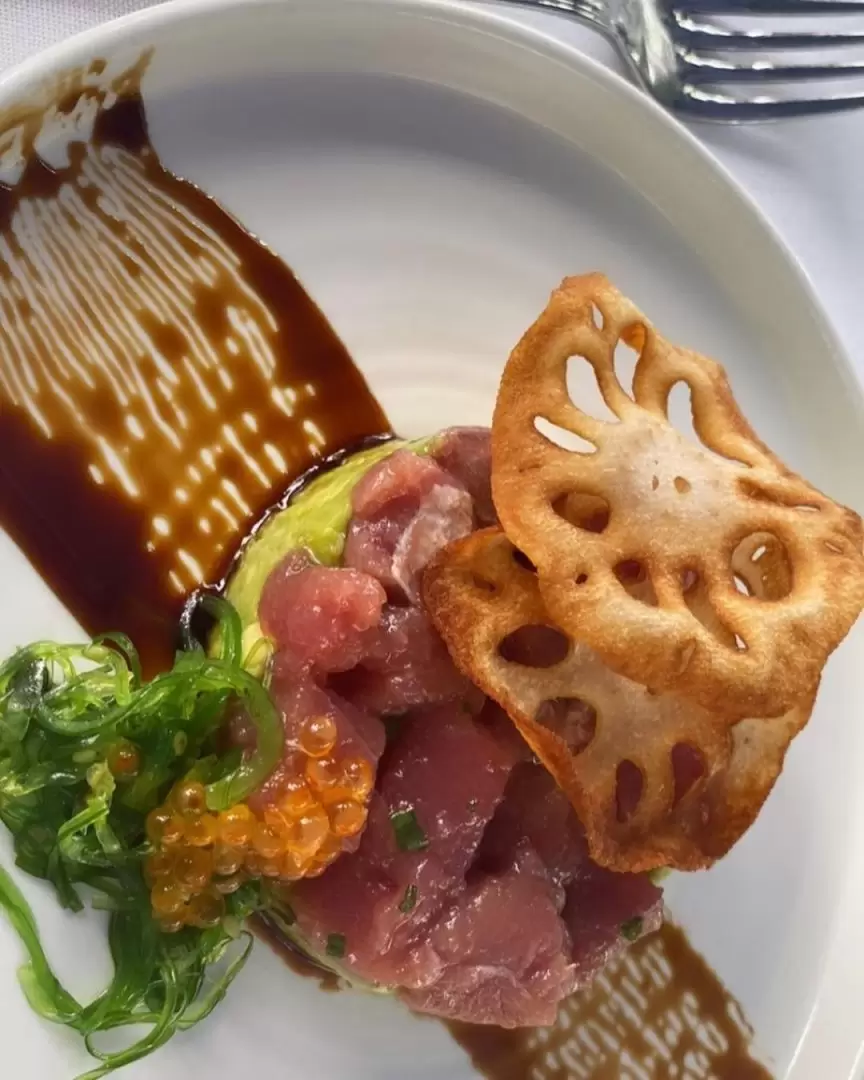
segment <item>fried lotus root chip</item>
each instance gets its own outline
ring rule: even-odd
[[[861,519],[793,474],[756,436],[736,406],[724,370],[714,361],[666,342],[638,310],[600,274],[566,279],[511,355],[502,380],[493,423],[493,496],[503,530],[537,567],[544,601],[556,623],[596,650],[613,669],[655,690],[681,693],[704,706],[736,717],[781,715],[814,691],[826,659],[854,624],[864,602],[864,563]],[[582,365],[602,396],[607,419],[595,417],[574,404],[568,392],[568,363]],[[669,419],[670,391],[684,383],[691,394],[693,432],[680,431]],[[615,353],[619,340],[638,353],[632,385],[626,385]],[[711,616],[708,620],[690,606],[687,585],[696,577]],[[637,596],[627,584],[635,566],[647,585]]]
[[[540,593],[537,576],[499,528],[479,531],[443,550],[424,575],[424,601],[457,666],[502,707],[570,799],[584,827],[593,860],[613,870],[637,872],[664,866],[690,870],[706,867],[725,854],[753,822],[780,773],[788,744],[809,718],[811,699],[780,717],[733,722],[677,695],[654,693],[609,669],[593,649],[562,633],[551,620]]]

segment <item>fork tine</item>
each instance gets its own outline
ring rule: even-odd
[[[743,31],[731,30],[706,23],[675,11],[673,24],[670,28],[673,37],[690,48],[706,48],[714,50],[761,49],[769,48],[779,49],[813,48],[864,44],[864,32],[821,32],[817,31],[802,33],[778,32],[759,29]]]
[[[819,99],[796,99],[784,100],[768,98],[738,99],[720,94],[713,94],[685,84],[676,103],[677,110],[692,121],[731,123],[754,123],[848,111],[864,107],[864,94],[828,97]]]
[[[834,63],[804,64],[782,64],[761,60],[743,63],[734,62],[714,56],[708,56],[684,50],[678,53],[683,80],[696,86],[709,83],[793,82],[864,75],[864,60],[846,64]]]
[[[685,14],[692,12],[716,15],[769,15],[773,14],[792,15],[816,15],[859,14],[864,13],[864,3],[859,0],[686,0],[675,8]]]

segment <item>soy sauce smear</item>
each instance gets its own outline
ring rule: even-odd
[[[112,78],[103,60],[61,77],[55,97],[0,115],[0,167],[18,145],[18,166],[0,176],[0,526],[16,541],[46,582],[89,632],[122,629],[136,642],[149,674],[169,665],[185,601],[201,585],[220,582],[245,539],[319,470],[335,465],[353,448],[391,435],[387,419],[332,327],[288,267],[207,195],[163,166],[151,141],[139,87],[149,56]],[[507,1031],[450,1024],[454,1036],[489,1080],[621,1078],[624,1061],[640,1063],[632,1076],[766,1080],[768,1073],[749,1055],[750,1032],[738,1006],[678,929],[669,926],[640,942],[589,990],[566,1003],[561,1025],[548,1031]],[[266,917],[255,927],[299,973],[311,974],[330,990],[338,980],[305,961]],[[40,153],[53,129],[67,152],[50,161]],[[611,1034],[604,1056],[597,1057],[598,1024]]]
[[[134,641],[150,674],[169,663],[185,598],[194,586],[221,578],[238,544],[270,506],[280,501],[287,483],[333,452],[390,429],[385,416],[331,325],[284,262],[197,187],[166,170],[152,144],[138,84],[147,60],[108,85],[100,62],[75,77],[60,103],[0,119],[0,139],[20,133],[24,147],[23,169],[0,193],[0,524],[89,633],[120,626]],[[97,114],[87,141],[70,140],[66,164],[51,165],[37,152],[34,144],[61,140],[60,122],[96,104]]]
[[[660,930],[634,944],[620,960],[613,962],[593,985],[564,1002],[555,1026],[550,1029],[518,1029],[510,1031],[462,1023],[447,1024],[455,1040],[464,1048],[478,1072],[492,1080],[666,1080],[771,1080],[770,1072],[751,1055],[752,1032],[739,1006],[702,957],[697,954],[680,928],[667,921]]]

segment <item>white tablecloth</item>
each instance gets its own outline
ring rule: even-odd
[[[754,128],[700,127],[697,132],[759,202],[803,262],[864,382],[864,335],[861,328],[862,288],[864,281],[864,200],[860,195],[864,169],[864,111]],[[65,36],[103,21],[151,5],[155,0],[0,0],[0,69]],[[569,40],[578,40],[583,49],[617,67],[610,49],[598,37],[558,16],[526,14],[513,8],[507,12]]]

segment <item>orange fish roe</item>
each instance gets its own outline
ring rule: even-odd
[[[225,913],[225,901],[220,892],[215,889],[208,889],[199,893],[191,899],[188,906],[186,918],[190,924],[203,929],[213,928],[219,924]]]
[[[334,804],[328,807],[329,820],[332,831],[338,837],[347,838],[356,835],[364,826],[367,816],[367,809],[365,805],[354,801],[345,800]]]
[[[306,763],[305,773],[308,784],[318,795],[336,787],[339,783],[342,776],[342,769],[340,764],[334,757],[324,757],[320,758],[309,758]]]
[[[202,783],[194,781],[186,781],[176,786],[172,792],[169,801],[176,811],[185,817],[198,817],[206,812],[206,792]]]
[[[342,758],[336,753],[337,725],[328,716],[315,716],[306,721],[296,739],[300,749],[282,764],[279,784],[273,789],[270,803],[257,812],[243,802],[216,814],[207,811],[205,786],[191,779],[175,785],[164,804],[148,814],[145,827],[151,850],[144,863],[144,874],[150,890],[153,913],[163,932],[177,932],[185,926],[205,928],[217,925],[226,912],[226,899],[249,880],[266,878],[287,883],[322,874],[343,851],[344,841],[358,835],[366,823],[368,798],[374,785],[374,769],[366,759],[354,756]]]
[[[160,807],[151,811],[147,816],[145,823],[145,830],[148,840],[155,845],[161,844],[163,831],[165,826],[171,819],[171,812],[164,807]]]
[[[222,876],[232,876],[243,866],[243,851],[235,847],[227,847],[219,846],[213,849],[213,869],[215,874]]]
[[[328,756],[336,745],[338,733],[336,725],[332,718],[326,715],[311,716],[302,723],[297,739],[301,750],[311,758],[320,758]]]
[[[212,854],[207,849],[188,847],[179,851],[173,871],[173,879],[181,886],[192,892],[197,892],[209,884],[212,874]]]
[[[122,739],[110,746],[106,754],[106,761],[111,772],[115,777],[130,778],[136,775],[140,768],[140,755],[136,746],[127,740]]]
[[[358,757],[344,759],[342,766],[342,781],[350,790],[355,801],[365,801],[373,789],[375,777],[374,771],[368,760]]]
[[[307,857],[302,856],[297,852],[293,850],[287,850],[283,859],[280,877],[286,881],[294,881],[299,880],[306,876],[311,860]]]
[[[161,841],[162,847],[175,847],[180,845],[185,838],[185,825],[181,817],[176,814],[172,814],[162,828]]]
[[[146,858],[144,866],[145,878],[151,886],[155,884],[161,879],[166,879],[172,876],[176,857],[173,852],[165,850],[157,850]]]
[[[272,859],[284,853],[286,845],[285,836],[278,830],[266,822],[260,822],[255,828],[252,838],[252,843],[255,850],[264,860]]]
[[[236,872],[227,876],[218,878],[214,883],[214,887],[223,895],[229,895],[237,891],[246,879],[242,872]]]
[[[190,821],[188,819],[185,824],[185,837],[188,843],[197,847],[208,847],[213,845],[219,838],[218,820],[214,815],[203,814]]]
[[[317,804],[317,799],[302,776],[294,776],[287,781],[283,787],[279,804],[279,808],[287,817],[297,817],[301,816]]]
[[[322,807],[317,806],[302,817],[293,822],[287,836],[286,847],[303,855],[311,856],[317,852],[327,837],[330,830],[330,823],[326,813]]]
[[[251,837],[255,822],[255,818],[248,806],[244,804],[239,804],[218,814],[218,837],[222,844],[229,848],[234,847],[242,848],[247,845]]]
[[[158,916],[176,916],[183,908],[186,902],[188,894],[181,886],[165,881],[158,881],[151,891],[151,902],[154,912]]]

